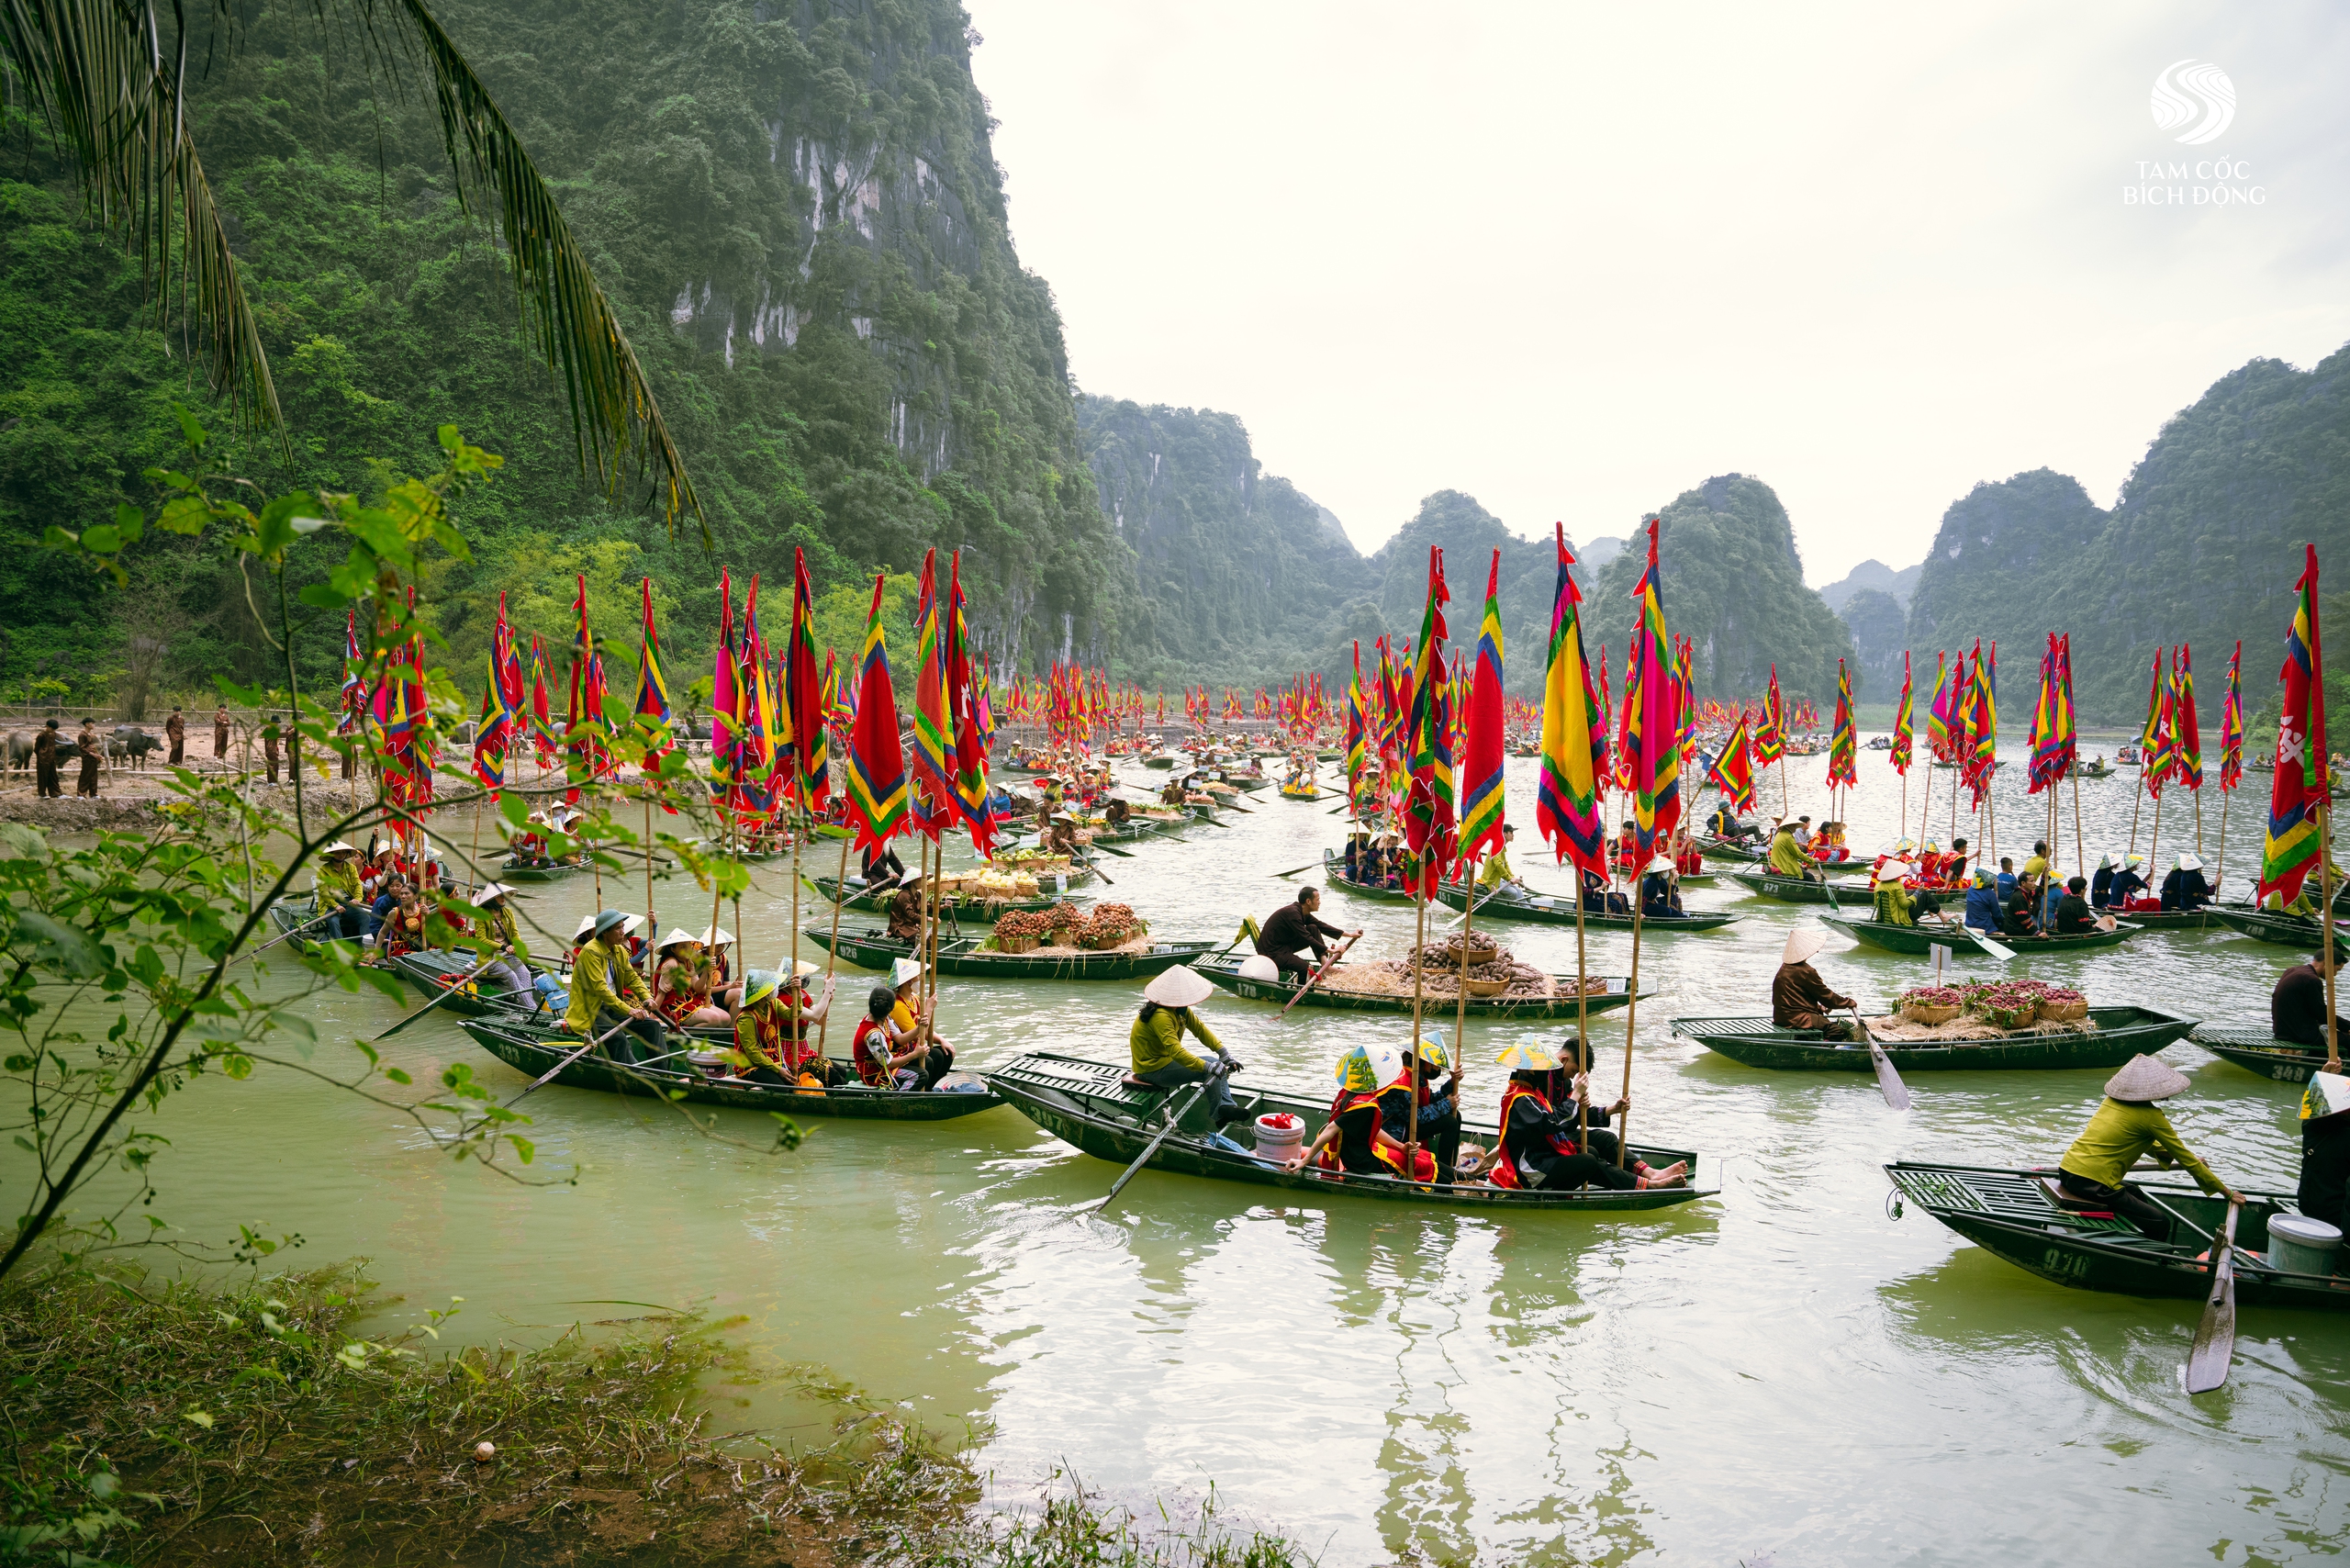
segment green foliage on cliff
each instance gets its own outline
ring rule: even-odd
[[[1373,579],[1336,518],[1283,478],[1263,474],[1240,420],[1229,414],[1082,396],[1077,410],[1102,505],[1135,564],[1139,598],[1127,621],[1122,661],[1144,684],[1173,689],[1199,682],[1252,688],[1308,669],[1328,669],[1330,645],[1358,620]]]
[[[707,0],[655,7],[617,0],[450,0],[434,10],[515,122],[558,194],[651,376],[709,511],[717,559],[650,526],[638,506],[609,506],[578,475],[562,396],[520,342],[513,294],[484,233],[460,213],[430,107],[370,87],[347,50],[291,0],[271,0],[198,79],[194,120],[279,374],[295,453],[252,447],[239,461],[267,486],[372,491],[392,472],[432,464],[415,433],[451,421],[507,455],[510,482],[462,520],[481,557],[439,582],[442,626],[463,655],[482,641],[501,589],[523,625],[565,642],[574,573],[616,593],[649,570],[674,601],[672,665],[699,666],[717,619],[716,566],[764,575],[766,607],[786,602],[793,545],[807,547],[821,593],[879,566],[915,569],[925,547],[962,547],[974,626],[995,651],[1031,664],[1066,646],[1099,655],[1119,641],[1133,581],[1080,453],[1058,320],[1046,286],[1018,265],[960,8],[953,0],[815,0],[788,8]],[[96,700],[138,637],[168,644],[163,679],[258,674],[266,653],[225,554],[194,543],[163,562],[125,617],[96,612],[72,573],[28,550],[48,523],[79,526],[152,496],[140,472],[178,439],[171,399],[207,402],[170,320],[159,332],[116,242],[84,220],[40,136],[16,118],[0,156],[0,688],[62,670]],[[332,672],[342,628],[315,621],[297,632],[313,678]],[[633,593],[597,599],[599,624],[632,648]],[[296,560],[297,581],[327,570],[320,557]]]
[[[2244,640],[2246,705],[2257,710],[2273,688],[2305,543],[2314,543],[2328,571],[2350,560],[2350,348],[2304,372],[2275,360],[2255,360],[2215,383],[2195,404],[2165,421],[2109,510],[2097,508],[2075,480],[2042,470],[1977,487],[1947,511],[1910,609],[1910,645],[1927,651],[1998,638],[2008,680],[2029,678],[2049,631],[2071,633],[2076,706],[2086,721],[2134,726],[2142,721],[2154,649],[2187,642],[2194,648],[2209,747],[2227,661],[2237,639]]]
[[[1683,494],[1658,512],[1662,601],[1669,633],[1694,640],[1693,677],[1699,700],[1760,699],[1775,662],[1784,694],[1812,697],[1825,715],[1835,695],[1839,658],[1853,658],[1852,633],[1814,590],[1806,587],[1790,521],[1772,487],[1750,476],[1718,476]],[[1645,530],[1601,570],[1589,624],[1614,646],[1614,666],[1620,669],[1631,623],[1631,595],[1646,565]],[[1867,686],[1857,673],[1852,685],[1857,697]]]

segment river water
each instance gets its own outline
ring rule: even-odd
[[[2190,1401],[2179,1383],[2199,1306],[2068,1292],[2009,1268],[1919,1214],[1888,1218],[1884,1161],[2053,1162],[2099,1098],[2100,1072],[1912,1075],[1913,1110],[1888,1110],[1866,1075],[1766,1074],[1673,1038],[1673,1017],[1767,1013],[1767,981],[1802,909],[1749,898],[1726,880],[1687,901],[1743,916],[1726,931],[1648,941],[1631,1070],[1634,1137],[1702,1151],[1699,1177],[1720,1195],[1645,1216],[1419,1215],[1388,1203],[1275,1204],[1254,1189],[1145,1172],[1110,1221],[1080,1215],[1115,1175],[1007,1109],[933,1126],[815,1122],[796,1155],[765,1158],[698,1135],[668,1111],[554,1086],[528,1101],[542,1171],[577,1169],[577,1185],[528,1190],[435,1157],[409,1123],[285,1072],[204,1084],[170,1112],[162,1206],[187,1234],[213,1239],[245,1220],[307,1238],[297,1261],[361,1257],[410,1307],[463,1295],[462,1337],[531,1338],[634,1301],[744,1316],[741,1336],[770,1360],[816,1362],[959,1440],[1010,1495],[1062,1465],[1111,1498],[1193,1506],[1212,1488],[1224,1517],[1284,1529],[1333,1562],[2266,1563],[2338,1556],[2350,1531],[2350,1335],[2340,1317],[2248,1307],[2227,1388]],[[1291,895],[1271,875],[1341,844],[1341,818],[1264,793],[1248,814],[1106,865],[1159,935],[1222,937]],[[2257,1022],[2288,951],[2215,933],[2146,935],[2110,952],[2031,962],[2027,972],[2210,1020]],[[947,980],[941,1025],[971,1068],[1035,1047],[1123,1060],[1136,987]],[[2165,1053],[2194,1083],[2169,1109],[2188,1141],[2237,1184],[2290,1190],[2297,1174],[2296,1093],[2181,1044]],[[1218,994],[1203,1011],[1256,1081],[1326,1093],[1334,1058],[1362,1038],[1408,1036],[1409,1020],[1277,1009]],[[521,1081],[448,1024],[428,1019],[386,1048],[420,1079],[460,1060],[502,1089]],[[1820,970],[1869,1004],[1923,977],[1920,962],[1857,950],[1833,933]],[[1901,793],[1883,753],[1864,753],[1849,812],[1856,851],[1892,837]],[[2125,774],[2079,789],[2089,859],[2128,842],[2134,780]],[[767,864],[744,910],[755,965],[779,958],[789,921],[789,868]],[[1550,891],[1571,884],[1532,845],[1533,763],[1509,763],[1516,866]],[[1330,897],[1325,915],[1368,931],[1360,953],[1393,956],[1411,939],[1411,911]],[[1489,1121],[1502,1084],[1491,1059],[1520,1029],[1471,1023],[1469,1107]],[[2255,778],[2232,811],[2227,896],[2242,896],[2265,804]],[[2021,794],[2020,752],[2002,768],[2000,847],[2027,855],[2041,807]],[[379,1031],[398,1011],[378,996],[321,1002],[322,1036]],[[1547,969],[1574,968],[1572,928],[1508,926],[1505,944]],[[533,890],[537,921],[567,931],[595,895],[586,878]],[[1789,765],[1793,808],[1825,815],[1824,756]],[[1606,1085],[1623,1070],[1621,1014],[1594,1022]],[[709,918],[683,881],[661,883],[664,925]],[[1626,972],[1629,936],[1593,936],[1594,969]],[[2162,859],[2192,836],[2177,797],[2165,804]],[[1932,820],[1944,836],[1951,773],[1935,773]],[[845,971],[842,1018],[853,1017],[867,977]],[[723,1113],[729,1130],[763,1141],[763,1118]],[[2204,822],[2207,863],[2219,858],[2216,790]],[[2069,791],[2059,862],[2074,862]]]

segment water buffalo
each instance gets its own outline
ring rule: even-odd
[[[10,732],[0,745],[4,751],[6,767],[11,771],[21,773],[29,771],[33,765],[35,731]]]
[[[115,727],[106,743],[106,751],[109,757],[129,758],[134,769],[144,769],[148,753],[162,748],[164,742],[160,738],[150,734],[138,725],[121,724]]]

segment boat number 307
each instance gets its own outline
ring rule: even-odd
[[[2043,1252],[2043,1269],[2050,1273],[2080,1276],[2087,1274],[2089,1260],[2086,1256],[2069,1253],[2056,1249],[2049,1249]]]

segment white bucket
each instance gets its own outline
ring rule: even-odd
[[[1254,1122],[1256,1152],[1259,1158],[1276,1162],[1286,1162],[1296,1158],[1303,1148],[1304,1141],[1304,1124],[1302,1118],[1288,1113],[1275,1113],[1258,1116]]]
[[[2268,1221],[2269,1257],[2277,1268],[2288,1271],[2329,1276],[2334,1273],[2343,1240],[2343,1230],[2328,1223],[2301,1215],[2277,1215]]]

